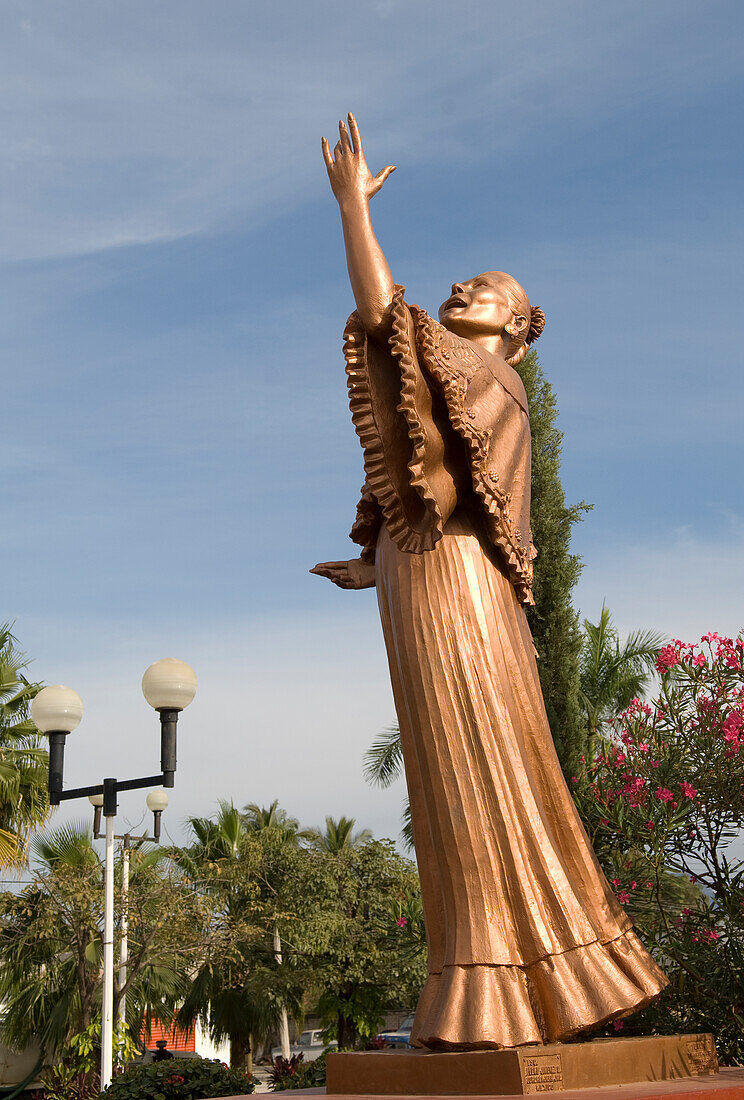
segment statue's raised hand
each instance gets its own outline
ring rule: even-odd
[[[367,165],[357,124],[353,114],[348,114],[348,129],[344,121],[339,122],[339,140],[335,147],[332,156],[327,138],[322,137],[322,150],[333,192],[339,204],[358,198],[368,200],[379,191],[387,178],[396,168],[390,164],[373,177]]]
[[[314,574],[325,577],[330,580],[339,587],[346,589],[363,589],[375,586],[375,565],[357,558],[352,560],[320,563],[309,571]]]

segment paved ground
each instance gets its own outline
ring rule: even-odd
[[[261,1093],[267,1093],[271,1091],[268,1084],[269,1075],[269,1071],[267,1067],[263,1066],[254,1066],[253,1071],[253,1075],[259,1082],[256,1087],[254,1095]]]

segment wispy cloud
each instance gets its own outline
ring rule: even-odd
[[[4,135],[0,251],[7,260],[51,257],[172,239],[270,215],[325,188],[316,147],[321,130],[331,130],[337,113],[353,106],[363,118],[373,147],[406,162],[491,156],[495,139],[504,152],[504,166],[541,145],[575,140],[598,121],[632,109],[639,101],[689,95],[697,79],[726,81],[731,42],[717,40],[713,75],[712,35],[698,40],[695,67],[675,45],[694,16],[694,5],[630,3],[621,22],[613,19],[610,5],[528,3],[514,20],[485,0],[457,10],[442,2],[401,2],[348,12],[334,1],[280,4],[272,16],[233,0],[205,6],[191,3],[72,4],[36,7],[30,20],[12,6],[4,11],[1,93],[8,110]],[[640,57],[629,87],[626,60],[634,52]]]
[[[660,539],[658,531],[650,534],[647,541],[639,541],[637,534],[633,541],[595,549],[586,566],[578,588],[577,601],[584,615],[596,622],[603,602],[607,603],[620,629],[624,632],[639,628],[652,628],[683,640],[696,641],[709,629],[736,636],[744,627],[744,516],[730,513],[719,515],[710,534],[704,534],[699,525],[667,530]]]

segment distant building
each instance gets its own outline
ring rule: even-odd
[[[216,1044],[200,1023],[188,1029],[180,1029],[173,1024],[166,1026],[153,1022],[149,1029],[143,1028],[141,1039],[151,1057],[155,1053],[157,1041],[161,1040],[166,1042],[167,1050],[177,1057],[198,1057],[223,1061],[229,1064],[230,1058],[230,1045],[228,1040]]]

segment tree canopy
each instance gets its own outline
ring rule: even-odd
[[[47,784],[48,756],[40,736],[29,716],[30,703],[42,686],[29,681],[23,673],[29,661],[20,649],[8,623],[0,625],[0,868],[19,867],[26,862],[26,844],[29,834],[44,821],[48,812]]]

